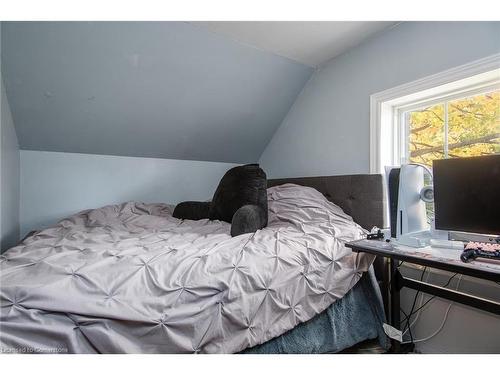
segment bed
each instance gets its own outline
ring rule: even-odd
[[[386,350],[390,344],[382,328],[386,318],[385,312],[388,311],[388,267],[383,258],[376,258],[368,272],[364,273],[360,281],[341,299],[332,304],[322,313],[282,335],[265,343],[246,350],[245,353],[260,354],[308,353],[312,354],[337,353],[369,340],[375,339],[379,349]],[[322,193],[327,199],[340,207],[364,228],[370,229],[374,226],[381,228],[387,227],[386,202],[382,176],[377,174],[358,174],[352,175],[327,176],[272,179],[267,182],[269,187],[290,183],[311,187]]]
[[[383,200],[381,175],[354,175],[268,181],[269,225],[260,231],[235,237],[229,235],[230,223],[204,220],[194,221],[173,219],[170,205],[131,202],[84,211],[63,220],[54,226],[36,233],[2,255],[0,282],[0,343],[3,352],[140,353],[310,353],[337,352],[364,340],[378,338],[381,345],[386,345],[381,326],[384,317],[382,303],[372,267],[373,257],[365,254],[354,254],[342,244],[365,235],[365,228],[383,225]]]

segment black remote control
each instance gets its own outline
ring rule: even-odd
[[[462,252],[461,257],[460,257],[462,261],[467,263],[468,262],[477,258],[484,258],[488,259],[499,260],[500,262],[500,251],[496,250],[497,251],[488,251],[477,249],[467,249]]]

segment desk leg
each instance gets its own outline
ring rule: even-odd
[[[398,271],[397,265],[398,261],[391,258],[390,261],[390,321],[392,326],[400,331],[400,293],[396,275]],[[401,344],[397,340],[391,339],[391,351],[395,353],[401,353]]]
[[[392,326],[397,329],[401,331],[400,296],[400,291],[404,284],[404,280],[399,272],[398,267],[398,261],[390,258],[390,272],[391,270],[390,291],[391,317],[390,321]],[[415,347],[413,343],[402,344],[396,340],[391,340],[391,353],[409,353],[414,352]]]

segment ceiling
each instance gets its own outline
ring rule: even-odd
[[[253,48],[185,22],[2,22],[1,37],[3,79],[21,149],[194,160],[233,162],[256,162],[314,69],[272,53]]]
[[[392,26],[393,22],[1,22],[2,76],[21,149],[96,154],[244,163],[257,161],[317,65],[321,64],[379,31]]]
[[[344,22],[336,21],[314,22],[244,22],[191,22],[194,24],[218,34],[224,35],[247,45],[285,57],[311,67],[316,67],[339,55],[377,33],[398,24],[395,22]]]

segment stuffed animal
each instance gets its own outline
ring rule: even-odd
[[[218,186],[211,202],[197,202],[189,201],[180,203],[174,208],[173,216],[180,219],[198,220],[202,219],[219,220],[225,221],[231,223],[231,234],[233,237],[241,234],[254,232],[265,227],[268,220],[267,193],[267,178],[265,173],[259,166],[259,164],[248,164],[241,166],[235,167],[226,172]]]

